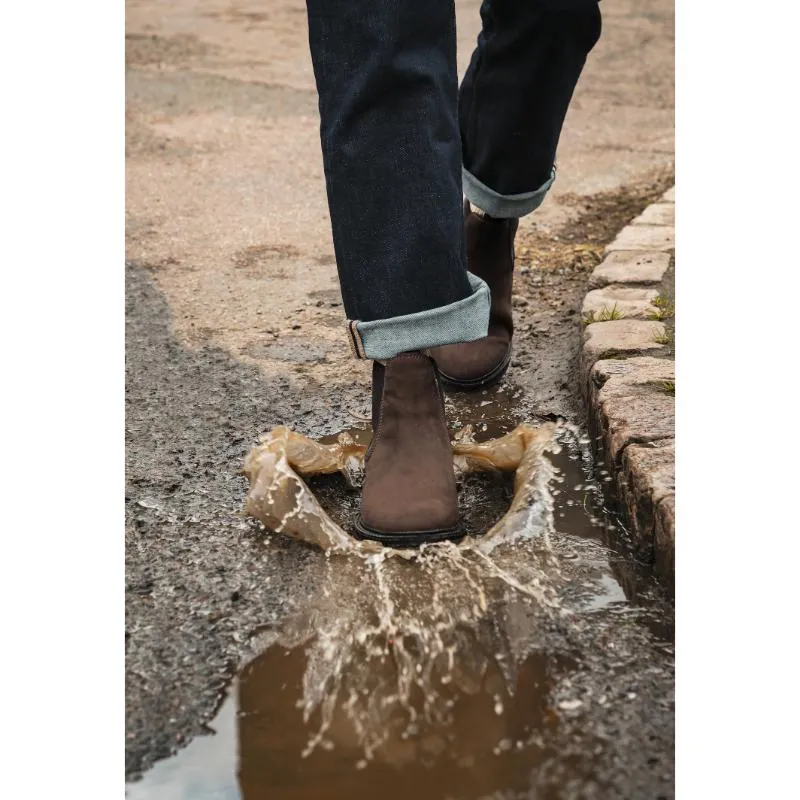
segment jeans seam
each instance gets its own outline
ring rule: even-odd
[[[354,356],[358,359],[377,359],[390,358],[400,353],[440,346],[457,342],[473,341],[486,335],[491,301],[489,289],[485,282],[476,276],[467,273],[471,289],[470,294],[458,301],[434,308],[410,314],[365,322],[351,319],[347,321],[349,343]]]
[[[462,166],[462,181],[464,194],[469,203],[494,217],[505,218],[520,217],[533,212],[542,204],[556,177],[556,169],[554,164],[551,170],[550,178],[543,184],[532,191],[513,195],[504,195],[496,191],[482,182],[466,168]]]
[[[472,95],[470,105],[470,140],[473,144],[477,141],[478,135],[478,114],[476,108],[477,99],[479,95],[479,79],[481,75],[485,59],[485,52],[488,45],[489,33],[483,24],[482,29],[479,35],[477,44],[478,56],[475,66],[473,78]],[[489,14],[493,14],[493,12],[491,0],[485,0],[485,6]],[[483,37],[483,43],[481,43],[481,37]]]

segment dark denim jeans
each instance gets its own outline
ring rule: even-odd
[[[307,0],[311,53],[319,96],[322,148],[335,251],[352,344],[360,357],[387,358],[399,352],[480,338],[487,332],[489,297],[487,285],[467,272],[463,232],[462,196],[491,215],[509,217],[527,214],[540,205],[554,178],[555,152],[567,108],[587,55],[599,37],[601,24],[597,0],[485,0],[481,8],[483,28],[459,93],[456,64],[455,10],[453,0]]]

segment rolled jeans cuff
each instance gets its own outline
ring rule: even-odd
[[[547,181],[534,191],[520,194],[502,195],[482,183],[462,166],[462,176],[463,192],[470,204],[476,206],[490,216],[498,218],[518,218],[529,214],[541,205],[556,176],[555,165],[551,171],[551,176]]]
[[[472,291],[468,297],[447,305],[411,314],[365,322],[354,320],[347,321],[351,347],[356,358],[365,359],[389,359],[405,352],[415,351],[444,345],[477,340],[487,335],[490,309],[490,290],[484,281],[468,271],[467,275]]]

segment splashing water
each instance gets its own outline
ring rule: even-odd
[[[353,538],[332,520],[300,476],[341,472],[352,483],[359,481],[365,448],[343,433],[335,444],[320,444],[284,428],[273,429],[249,455],[244,468],[252,484],[245,509],[271,529],[324,549],[328,555],[324,584],[311,606],[277,630],[261,634],[253,645],[260,652],[276,644],[290,651],[304,646],[306,658],[301,707],[306,724],[318,712],[319,726],[306,745],[305,754],[343,742],[357,742],[366,761],[377,757],[394,762],[414,749],[411,742],[427,741],[422,733],[447,730],[458,696],[485,690],[486,676],[494,674],[492,692],[498,716],[513,695],[519,666],[544,640],[563,613],[559,599],[559,564],[551,548],[554,500],[550,488],[555,469],[544,454],[560,452],[554,423],[539,426],[520,425],[507,435],[488,442],[476,444],[468,427],[456,439],[453,446],[455,468],[461,473],[502,470],[515,472],[513,499],[505,515],[483,536],[467,536],[459,543],[437,543],[404,552]]]
[[[674,665],[670,612],[651,594],[649,580],[607,546],[609,532],[586,438],[572,424],[521,426],[502,436],[517,419],[474,423],[491,441],[476,444],[469,426],[453,442],[466,537],[459,543],[439,543],[401,552],[349,536],[357,509],[366,431],[355,430],[323,444],[278,427],[249,454],[245,468],[251,482],[246,511],[274,531],[321,549],[315,588],[297,613],[252,636],[250,659],[242,666],[212,726],[217,735],[197,737],[188,747],[159,763],[126,790],[131,800],[259,800],[263,797],[326,800],[405,800],[411,793],[418,800],[467,800],[639,796],[624,780],[629,770],[646,780],[647,796],[671,796],[669,757],[673,742],[670,708]]]
[[[417,551],[405,552],[386,547],[374,542],[354,539],[332,520],[300,477],[341,472],[351,484],[357,483],[362,473],[366,446],[356,443],[349,433],[341,434],[335,444],[322,444],[281,426],[264,435],[260,443],[247,456],[243,470],[252,484],[246,502],[246,513],[262,521],[268,529],[319,547],[328,552],[343,552],[359,554],[384,553],[412,558]],[[468,540],[460,546],[489,552],[498,544],[509,539],[539,535],[546,537],[552,526],[552,499],[547,491],[547,484],[552,475],[552,468],[544,456],[545,451],[559,452],[560,448],[555,437],[556,425],[549,423],[537,428],[523,423],[504,436],[489,442],[475,443],[469,426],[457,435],[453,447],[454,465],[459,473],[505,470],[515,472],[515,490],[511,505],[504,517],[480,539],[480,545]]]

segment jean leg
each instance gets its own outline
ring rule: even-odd
[[[601,17],[597,0],[485,0],[481,6],[482,29],[468,69],[460,89],[459,116],[463,153],[464,192],[471,202],[496,217],[517,217],[529,213],[541,204],[554,179],[556,149],[569,103],[588,54],[600,37]]]
[[[319,98],[322,149],[334,244],[344,304],[358,356],[381,357],[395,348],[418,349],[436,345],[440,340],[467,341],[485,334],[483,283],[468,276],[464,249],[461,174],[461,151],[457,114],[458,96],[454,1],[448,0],[307,0],[310,45]]]

